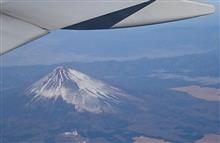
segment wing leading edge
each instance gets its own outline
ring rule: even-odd
[[[129,27],[146,25],[155,24],[179,20],[210,14],[214,12],[214,6],[193,1],[187,0],[170,0],[126,1],[105,1],[107,0],[99,1],[95,0],[91,1],[82,1],[82,2],[73,0],[52,2],[48,0],[38,1],[34,2],[30,0],[23,1],[17,0],[9,0],[1,2],[0,16],[1,20],[1,49],[0,54],[3,54],[23,44],[31,41],[48,33],[49,31],[57,29],[82,30],[88,30],[105,29]]]

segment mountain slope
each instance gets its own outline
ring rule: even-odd
[[[114,112],[116,106],[123,103],[123,98],[127,96],[124,92],[116,88],[106,84],[98,80],[92,78],[80,72],[70,68],[62,67],[58,67],[47,75],[29,87],[27,94],[33,96],[31,103],[32,103],[48,99],[50,100],[56,101],[60,98],[67,103],[73,105],[78,112],[86,111],[95,113],[108,112]]]

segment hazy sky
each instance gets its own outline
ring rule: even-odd
[[[210,1],[216,5],[216,13],[212,15],[181,21],[163,24],[134,28],[130,28],[114,30],[86,31],[78,31],[56,30],[40,39],[36,40],[2,56],[0,60],[3,60],[4,66],[21,65],[49,64],[60,63],[68,61],[82,61],[87,62],[101,60],[126,60],[137,59],[143,57],[153,58],[164,57],[169,57],[194,53],[206,52],[212,50],[219,51],[219,39],[218,41],[219,33],[219,1]]]

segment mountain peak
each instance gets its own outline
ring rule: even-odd
[[[57,72],[67,71],[68,68],[65,66],[59,66],[55,68],[54,71]]]
[[[73,105],[78,112],[86,111],[96,113],[107,112],[114,111],[114,107],[123,102],[122,98],[126,96],[126,94],[120,90],[105,83],[99,80],[97,80],[85,74],[71,68],[66,67],[62,66],[59,66],[50,73],[29,87],[28,91],[28,95],[33,96],[32,101],[33,103],[41,100],[50,99],[56,101],[60,98],[67,103]]]

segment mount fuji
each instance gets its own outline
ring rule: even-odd
[[[32,85],[28,89],[26,93],[32,97],[30,104],[35,103],[39,101],[44,101],[51,100],[54,102],[58,100],[58,99],[62,99],[65,103],[72,105],[76,111],[81,112],[85,112],[83,111],[95,113],[110,112],[116,112],[116,108],[124,104],[129,96],[126,93],[119,89],[109,85],[99,80],[97,80],[85,74],[71,68],[60,66],[55,69],[50,73]]]

